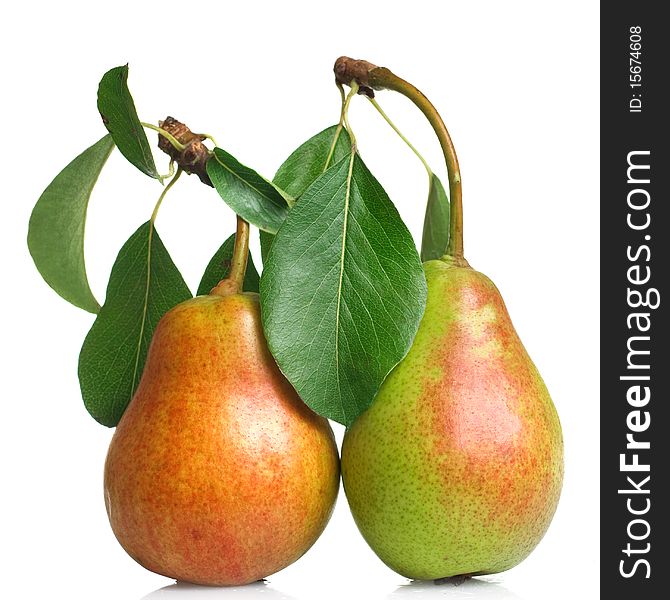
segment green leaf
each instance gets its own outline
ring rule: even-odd
[[[264,266],[267,262],[269,251],[275,236],[265,231],[259,230],[261,255],[262,263]]]
[[[151,223],[147,222],[140,227],[121,248],[111,272],[106,300],[84,342],[79,359],[79,379],[85,406],[92,416],[101,424],[112,427],[118,423],[140,380],[151,338],[160,318],[175,305],[191,297],[191,293]]]
[[[306,403],[319,414],[349,425],[370,405],[384,378],[409,350],[425,307],[426,285],[421,263],[412,238],[388,196],[357,155],[350,155],[331,167],[312,184],[292,209],[273,242],[261,280],[261,306],[264,331],[271,351],[281,369]]]
[[[284,162],[279,168],[272,181],[297,200],[312,183],[331,165],[339,161],[350,154],[351,148],[351,142],[348,132],[343,127],[338,133],[338,125],[333,125],[313,136],[297,148]],[[273,239],[273,235],[260,230],[261,257],[264,265]]]
[[[449,239],[450,206],[448,197],[440,180],[433,174],[430,179],[430,187],[424,222],[421,251],[421,258],[423,262],[440,258],[445,254]]]
[[[263,178],[266,182],[270,184],[279,194],[282,197],[289,208],[295,204],[296,199],[274,182]]]
[[[279,168],[274,177],[273,182],[297,199],[301,196],[310,185],[329,167],[351,153],[351,142],[347,131],[342,129],[337,133],[338,125],[333,125],[315,135],[298,147]],[[329,156],[334,140],[335,144],[332,155]]]
[[[197,295],[206,295],[222,280],[228,275],[233,254],[236,235],[234,233],[224,242],[211,259],[204,273],[201,281],[198,287]],[[259,292],[259,276],[252,259],[251,253],[249,253],[247,267],[243,287],[243,291],[252,292]]]
[[[255,171],[241,164],[231,155],[220,148],[215,148],[213,157],[207,162],[207,172],[214,186],[224,201],[240,216],[260,229],[275,233],[284,220],[288,212],[288,206],[285,200],[272,183],[268,182]]]
[[[100,173],[114,146],[112,138],[108,134],[77,157],[62,170],[43,192],[33,210],[29,221],[28,247],[38,270],[46,282],[62,297],[76,306],[96,314],[100,307],[90,288],[86,272],[84,253],[84,238],[87,209],[91,193]]]
[[[105,125],[117,146],[126,159],[144,173],[154,178],[159,178],[155,163],[148,140],[138,117],[133,100],[127,85],[128,71],[128,65],[112,68],[101,79],[98,90],[98,109]]]

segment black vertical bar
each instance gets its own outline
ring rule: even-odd
[[[667,578],[670,567],[670,398],[668,382],[670,371],[670,333],[667,316],[670,263],[670,223],[668,219],[670,160],[668,150],[670,98],[667,91],[670,86],[670,37],[661,1],[601,2],[601,423],[601,596],[643,599],[668,597]]]

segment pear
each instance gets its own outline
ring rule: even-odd
[[[427,307],[409,353],[385,380],[369,410],[359,417],[345,434],[342,451],[342,474],[347,497],[357,525],[370,546],[387,565],[399,573],[412,579],[430,579],[501,572],[518,564],[530,553],[546,532],[557,505],[563,477],[563,447],[560,421],[545,385],[515,331],[499,291],[486,276],[470,268],[464,260],[456,261],[447,256],[424,263],[428,289]]]
[[[211,294],[183,302],[164,315],[153,336],[141,381],[113,436],[106,461],[104,483],[106,507],[113,532],[129,555],[149,570],[182,581],[210,585],[239,585],[262,579],[294,562],[315,542],[331,516],[339,485],[339,460],[332,430],[327,421],[310,411],[278,369],[266,345],[261,326],[258,294],[237,292],[234,286],[219,285]]]
[[[461,578],[504,571],[521,562],[543,538],[557,506],[563,479],[563,442],[560,421],[544,382],[517,335],[498,289],[486,276],[472,269],[463,254],[463,222],[461,174],[453,142],[437,110],[422,92],[387,68],[341,56],[335,63],[336,80],[341,85],[356,82],[371,90],[391,90],[406,96],[423,113],[434,130],[442,148],[449,177],[449,214],[448,241],[443,239],[440,211],[427,211],[427,219],[438,218],[436,233],[425,249],[433,255],[438,237],[446,246],[444,257],[423,263],[428,289],[426,309],[409,352],[385,379],[372,404],[345,432],[342,450],[342,474],[345,491],[355,521],[370,546],[387,565],[399,573],[413,579]]]

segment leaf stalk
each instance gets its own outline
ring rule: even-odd
[[[186,146],[180,142],[169,132],[162,128],[149,123],[141,122],[142,126],[158,133],[166,139],[177,150],[181,152],[185,149]]]

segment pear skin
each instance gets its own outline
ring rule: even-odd
[[[113,436],[105,465],[105,501],[112,530],[128,554],[149,570],[182,581],[208,585],[240,585],[264,578],[297,560],[315,542],[331,516],[339,485],[339,461],[333,433],[327,421],[310,411],[278,369],[266,345],[261,326],[258,295],[247,293],[199,296],[175,307],[161,319],[153,337],[141,381]]]
[[[545,534],[557,506],[563,478],[563,442],[559,418],[542,379],[518,337],[497,287],[484,275],[468,267],[457,266],[447,258],[424,264],[429,291],[426,310],[410,351],[385,380],[373,404],[346,432],[342,450],[342,472],[345,490],[356,524],[371,547],[390,568],[412,579],[435,579],[454,576],[495,573],[514,567],[529,554]]]

